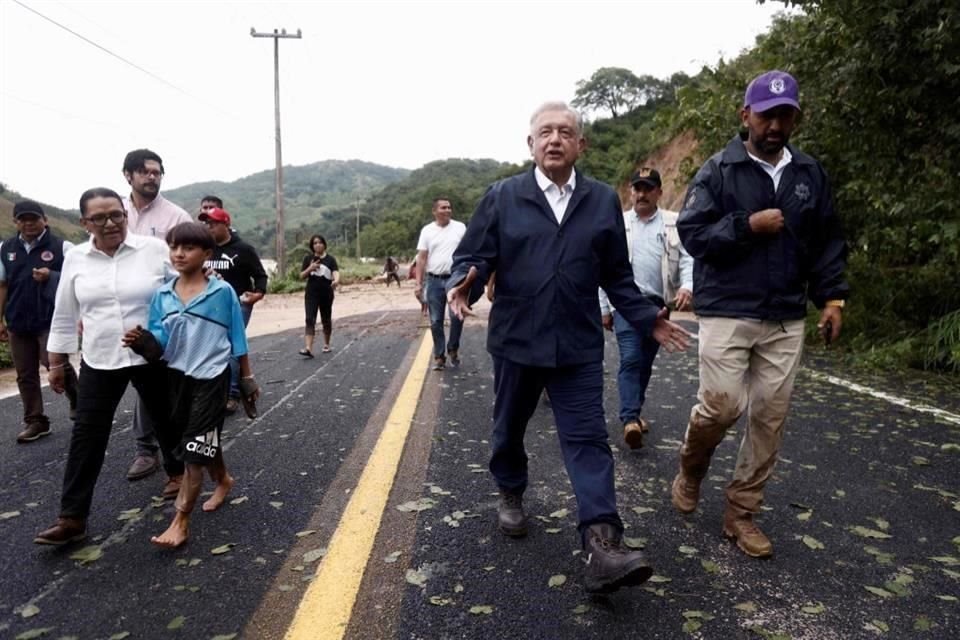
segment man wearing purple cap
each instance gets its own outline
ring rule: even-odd
[[[800,115],[797,80],[783,71],[770,71],[755,78],[747,88],[740,116],[745,130],[703,165],[689,188],[677,225],[684,246],[694,258],[694,307],[700,321],[700,387],[680,452],[680,468],[672,486],[672,502],[681,513],[694,512],[713,452],[745,409],[748,415],[732,482],[727,486],[723,533],[750,557],[770,557],[773,545],[752,520],[763,503],[763,490],[776,461],[803,343],[808,298],[821,311],[818,326],[827,343],[840,335],[843,304],[850,291],[844,277],[847,249],[833,204],[828,176],[818,161],[787,144]]]

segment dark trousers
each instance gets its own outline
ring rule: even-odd
[[[527,457],[523,442],[526,426],[536,408],[544,389],[548,391],[555,419],[564,463],[578,502],[578,526],[581,532],[591,524],[603,522],[612,524],[622,530],[622,523],[617,512],[614,482],[614,462],[609,444],[602,403],[603,381],[602,362],[555,368],[528,367],[494,356],[495,394],[492,454],[489,467],[500,489],[509,492],[522,494],[528,484]]]
[[[112,370],[95,369],[83,363],[80,370],[77,415],[72,433],[64,477],[60,516],[85,519],[89,513],[94,490],[103,462],[116,409],[128,385],[132,384],[139,395],[139,400],[157,425],[156,434],[164,451],[169,452],[176,447],[179,434],[170,425],[165,366],[159,365],[141,365]],[[164,467],[169,475],[182,475],[184,465],[171,455],[164,455]]]
[[[334,291],[330,288],[325,288],[313,293],[309,292],[305,294],[305,335],[315,335],[316,331],[315,327],[317,314],[319,312],[321,320],[321,324],[324,334],[329,336],[332,331],[332,305],[334,297]]]
[[[17,384],[24,411],[24,420],[26,424],[34,423],[49,424],[49,419],[44,413],[40,372],[40,366],[50,369],[46,345],[48,334],[17,333],[9,331],[9,342],[11,354],[17,374]],[[77,378],[75,370],[68,362],[65,366],[65,392],[71,409],[75,409],[77,398]]]

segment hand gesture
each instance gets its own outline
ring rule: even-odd
[[[603,314],[601,319],[603,328],[608,331],[613,331],[613,319],[612,314]]]
[[[129,348],[143,337],[144,330],[141,325],[137,325],[136,327],[127,331],[121,339],[122,343],[125,348]]]
[[[37,282],[42,283],[48,281],[50,276],[50,269],[45,267],[43,268],[37,268],[33,269],[32,274],[33,280]]]
[[[668,320],[668,310],[665,308],[659,311],[652,334],[654,339],[664,347],[669,352],[683,351],[688,348],[691,334],[681,326]]]
[[[691,291],[684,288],[679,288],[675,302],[677,312],[678,311],[685,311],[692,308],[692,301],[693,297]]]
[[[447,294],[447,298],[448,304],[452,312],[461,320],[470,315],[474,315],[469,304],[469,296],[473,283],[477,277],[477,271],[476,267],[471,266],[467,275],[462,282],[450,290]]]
[[[757,234],[775,234],[780,232],[785,225],[783,214],[780,209],[764,209],[750,215],[748,219],[751,230]]]

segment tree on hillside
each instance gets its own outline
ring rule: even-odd
[[[595,71],[589,80],[581,80],[577,82],[577,89],[572,104],[576,108],[586,110],[608,110],[614,119],[638,106],[663,99],[670,85],[650,75],[638,76],[626,68],[605,67]]]

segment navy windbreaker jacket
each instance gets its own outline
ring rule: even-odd
[[[677,226],[683,245],[694,259],[694,304],[697,315],[782,320],[805,318],[808,297],[820,309],[827,300],[848,298],[849,289],[844,277],[847,250],[839,220],[834,211],[830,184],[824,169],[816,160],[790,146],[792,160],[785,168],[776,191],[769,175],[749,157],[741,137],[737,136],[720,152],[711,157],[698,172],[688,190]],[[776,235],[755,234],[749,229],[749,214],[768,208],[781,208],[785,221],[785,228]]]

